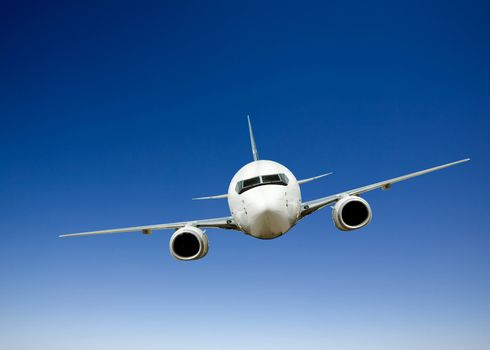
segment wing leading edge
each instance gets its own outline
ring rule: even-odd
[[[67,234],[60,235],[59,237],[85,236],[90,235],[106,234],[130,232],[136,232],[140,231],[145,234],[150,234],[154,230],[177,229],[181,228],[187,225],[202,228],[217,228],[235,230],[239,230],[238,226],[234,222],[233,217],[227,217],[181,222],[172,223],[130,227],[86,232]]]
[[[302,203],[302,211],[299,218],[302,218],[330,204],[337,202],[341,198],[345,196],[351,195],[355,196],[370,191],[380,188],[384,189],[388,189],[395,183],[410,179],[422,175],[439,170],[471,160],[469,158],[442,165],[416,172],[372,184],[336,194],[325,197]]]

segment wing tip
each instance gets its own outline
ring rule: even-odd
[[[452,163],[449,163],[449,165],[454,165],[463,163],[467,162],[471,160],[471,158],[466,158],[459,160]]]

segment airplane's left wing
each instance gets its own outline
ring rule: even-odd
[[[154,230],[178,229],[187,225],[202,228],[219,228],[224,229],[239,230],[238,226],[234,222],[233,218],[231,216],[227,217],[189,221],[172,223],[130,227],[86,232],[67,234],[60,235],[59,237],[84,236],[89,235],[108,234],[130,232],[137,232],[139,231],[145,234],[149,234]]]
[[[412,173],[376,183],[325,197],[302,203],[302,210],[300,216],[302,218],[330,204],[337,202],[341,198],[345,196],[356,196],[366,192],[380,188],[387,190],[395,183],[413,178],[422,175],[439,170],[458,164],[469,161],[470,159],[465,159],[435,167]]]

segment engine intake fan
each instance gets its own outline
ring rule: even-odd
[[[369,224],[372,218],[372,212],[370,206],[366,200],[357,196],[347,196],[340,199],[333,208],[332,217],[336,227],[343,231],[355,230],[363,227]]]
[[[196,227],[190,226],[184,226],[175,232],[171,237],[169,246],[171,255],[177,259],[186,261],[189,260],[195,260],[205,257],[208,251],[208,239],[204,231]]]

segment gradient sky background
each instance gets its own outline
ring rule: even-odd
[[[488,349],[490,345],[489,169],[490,133],[490,7],[487,2],[331,2],[327,4],[244,2],[204,4],[185,2],[48,2],[2,1],[0,13],[0,348],[9,350],[148,349]],[[177,262],[168,253],[169,230],[150,235],[128,234],[58,240],[61,233],[223,216],[228,214],[226,201],[192,202],[191,197],[225,193],[233,173],[251,159],[245,114],[251,113],[260,155],[287,165],[300,179],[333,170],[335,175],[303,186],[303,198],[307,200],[470,156],[472,162],[364,195],[374,210],[373,222],[361,231],[341,232],[334,229],[329,208],[307,218],[282,238],[265,242],[232,231],[209,230],[210,248],[207,258],[189,263]]]

